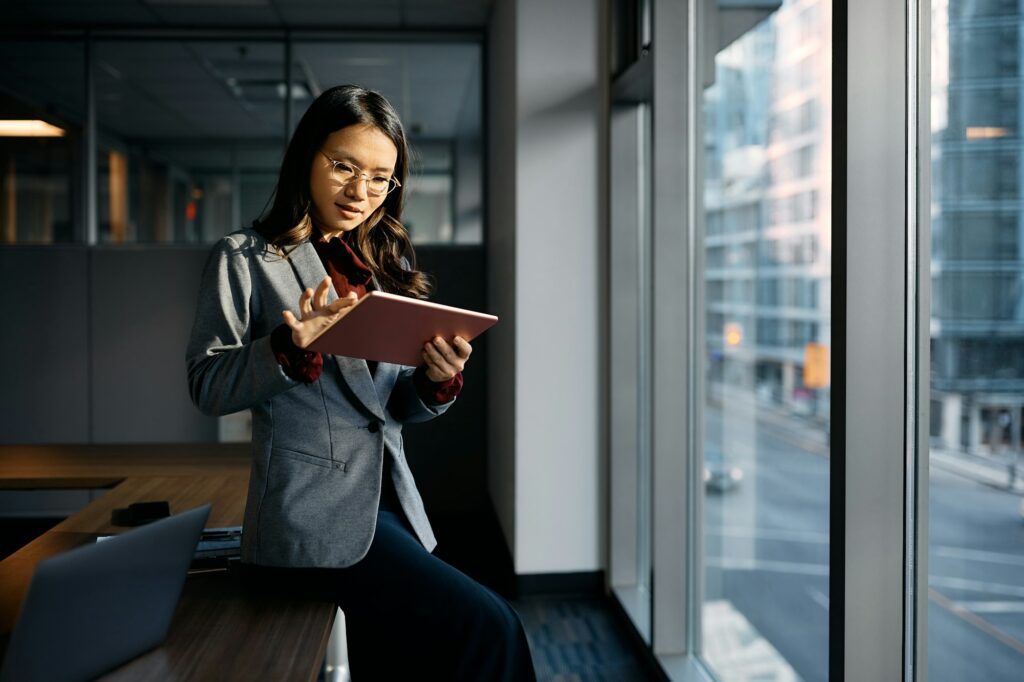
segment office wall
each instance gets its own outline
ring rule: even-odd
[[[92,443],[156,443],[213,442],[217,440],[217,421],[198,412],[189,399],[185,368],[185,350],[193,321],[199,282],[209,247],[139,247],[97,248],[92,250],[89,286],[92,303],[92,379],[90,389],[92,409]]]
[[[0,389],[0,444],[209,442],[217,439],[216,421],[198,413],[191,405],[185,383],[184,350],[192,319],[199,276],[206,255],[207,247],[172,247],[109,249],[74,246],[19,247],[0,248],[0,304],[5,312],[4,334],[0,335],[0,354],[9,360]]]
[[[88,267],[87,251],[83,248],[47,246],[0,249],[0,308],[3,312],[0,354],[4,359],[3,377],[0,381],[0,443],[64,443],[87,442],[89,437],[89,412],[87,382],[89,367],[89,310],[86,283]]]
[[[503,348],[494,348],[493,367],[514,373],[514,410],[504,404],[493,414],[491,491],[512,546],[516,572],[520,574],[588,571],[603,568],[604,502],[599,493],[601,479],[599,378],[600,314],[599,229],[603,199],[599,194],[598,1],[572,0],[556,3],[522,0],[495,4],[491,28],[491,126],[489,215],[491,300],[495,306],[513,307],[515,318],[514,336],[506,327]],[[514,498],[514,514],[509,518],[508,497]],[[515,111],[514,123],[507,120],[508,111]],[[495,388],[502,383],[493,375]],[[514,205],[503,205],[511,196]]]
[[[516,556],[516,384],[516,171],[516,0],[495,0],[488,28],[488,44],[486,88],[487,146],[486,156],[488,166],[486,208],[487,287],[488,309],[500,318],[500,322],[490,331],[488,369],[490,380],[490,399],[488,403],[488,489],[512,556]]]

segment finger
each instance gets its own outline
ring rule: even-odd
[[[454,340],[455,347],[461,359],[465,360],[469,358],[473,350],[471,344],[460,336],[456,336]]]
[[[440,337],[434,337],[433,344],[442,355],[447,362],[454,367],[459,367],[461,361],[457,353],[452,348],[447,341]]]
[[[344,297],[335,300],[329,307],[332,313],[336,313],[347,308],[354,306],[359,300],[357,293],[353,291]]]
[[[444,357],[432,344],[428,343],[424,347],[425,358],[430,366],[434,368],[437,372],[447,377],[452,376],[458,371],[451,367]]]
[[[301,323],[296,319],[294,315],[291,311],[285,310],[283,313],[284,322],[293,330],[297,331],[301,329]]]
[[[314,299],[314,309],[320,309],[327,305],[327,298],[330,287],[330,280],[329,276],[325,276],[325,277],[317,288]]]
[[[425,373],[428,379],[435,382],[441,382],[446,381],[454,376],[454,373],[448,372],[437,367],[434,360],[429,355],[426,349],[421,354],[424,361],[424,365],[426,369]]]
[[[328,310],[332,313],[336,313],[352,306],[358,301],[358,298],[354,292],[349,296],[337,299],[328,306]]]
[[[313,295],[313,289],[307,288],[300,297],[299,302],[300,313],[303,319],[309,316],[312,312],[311,302]]]

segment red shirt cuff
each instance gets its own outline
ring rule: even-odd
[[[279,364],[286,375],[294,380],[309,384],[317,380],[322,372],[323,366],[323,361],[321,353],[300,348],[292,341],[291,330],[286,324],[280,324],[271,334],[271,347]]]
[[[435,382],[426,377],[426,365],[421,365],[416,370],[413,376],[413,380],[418,394],[425,404],[442,404],[452,401],[460,392],[465,382],[461,371],[450,379],[443,382]]]

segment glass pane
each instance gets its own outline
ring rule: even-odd
[[[483,240],[482,215],[482,147],[481,52],[477,44],[318,42],[296,42],[293,52],[294,109],[296,122],[313,97],[329,87],[352,82],[381,93],[394,105],[405,127],[413,157],[405,195],[404,223],[414,244],[439,243],[481,244]]]
[[[26,42],[4,41],[0,46],[0,120],[6,122],[0,126],[0,243],[25,243],[48,244],[81,240],[82,132],[84,117],[84,48],[80,42]]]
[[[738,37],[724,44],[703,45],[700,53],[714,59],[703,87],[704,162],[703,170],[705,365],[704,430],[704,598],[702,614],[702,656],[722,680],[826,680],[828,671],[830,323],[831,4],[826,0],[786,0],[759,13],[722,6],[716,21]]]
[[[1024,236],[1021,181],[1021,124],[1020,9],[1018,0],[935,0],[932,4],[932,266],[929,531],[928,678],[935,682],[967,680],[1005,681],[1021,679],[1024,660],[1024,461],[1021,454],[1024,425]]]
[[[277,42],[121,41],[96,43],[96,105],[99,136],[97,153],[98,233],[99,243],[209,243],[230,232],[253,223],[272,194],[284,147],[285,94],[283,45]]]

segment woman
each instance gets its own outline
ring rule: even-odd
[[[462,371],[473,349],[466,340],[436,338],[424,345],[420,368],[321,354],[304,350],[319,329],[342,318],[358,298],[372,288],[422,298],[430,291],[425,275],[416,270],[411,243],[400,221],[408,163],[407,143],[398,115],[380,94],[353,86],[340,86],[323,92],[306,111],[286,149],[272,209],[251,228],[234,232],[215,244],[203,274],[195,322],[186,356],[191,399],[205,414],[218,415],[251,408],[253,417],[253,459],[244,523],[242,554],[247,578],[258,585],[336,602],[345,613],[352,674],[356,680],[428,678],[433,679],[500,680],[534,679],[532,661],[519,618],[506,601],[431,554],[436,542],[403,451],[401,425],[433,418],[448,409],[462,386]]]

